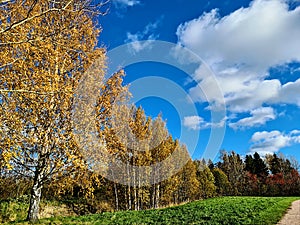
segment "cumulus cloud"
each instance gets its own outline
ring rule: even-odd
[[[271,65],[280,64],[291,60],[300,59],[298,40],[300,32],[299,23],[300,16],[298,7],[294,11],[289,11],[288,6],[284,1],[272,0],[256,0],[247,8],[241,8],[237,10],[229,15],[222,18],[219,17],[216,9],[204,14],[199,18],[191,21],[179,26],[177,33],[179,37],[180,42],[190,47],[198,52],[202,52],[201,56],[208,60],[208,62],[217,63],[221,62],[229,65],[239,65],[243,67],[247,66],[263,71]]]
[[[198,18],[182,24],[178,27],[177,34],[179,40],[179,44],[189,48],[199,55],[213,70],[219,86],[223,93],[227,107],[232,112],[250,112],[260,107],[265,104],[271,104],[286,103],[300,105],[300,94],[299,96],[300,79],[294,82],[283,84],[277,79],[267,80],[269,75],[268,71],[271,68],[291,62],[300,62],[300,28],[299,24],[300,18],[300,6],[290,10],[287,2],[283,0],[255,0],[246,8],[241,8],[224,17],[220,17],[217,8],[211,11],[202,15]],[[194,79],[203,87],[210,92],[215,91],[215,82],[211,76],[202,69],[200,64],[198,69],[193,75]],[[205,95],[197,90],[197,88],[191,88],[190,94],[194,100],[201,101],[211,101],[217,104],[221,102],[222,98],[206,99]]]
[[[250,112],[251,116],[238,120],[237,122],[229,123],[229,127],[233,128],[234,129],[238,129],[254,127],[256,126],[263,125],[268,121],[273,120],[277,117],[276,116],[274,112],[274,109],[270,107],[261,107]]]
[[[188,128],[194,130],[199,130],[201,126],[200,126],[204,121],[202,117],[196,116],[187,116],[189,117],[184,117],[183,125]]]
[[[300,79],[299,79],[294,82],[289,82],[283,85],[282,86],[279,91],[277,97],[278,95],[277,99],[276,97],[274,98],[270,100],[274,102],[288,103],[293,104],[298,104],[296,105],[300,106]]]
[[[259,132],[254,133],[251,139],[252,145],[250,150],[253,154],[253,152],[257,152],[262,155],[274,153],[278,151],[282,148],[290,146],[295,144],[299,144],[300,142],[300,131],[296,130],[290,132],[290,133],[286,134],[276,130],[275,131],[271,131],[269,132],[265,131]]]
[[[183,125],[189,129],[194,130],[206,129],[213,128],[219,128],[224,126],[226,121],[226,118],[224,118],[218,122],[209,122],[205,121],[202,117],[196,116],[186,116],[188,117],[184,117]]]
[[[160,20],[158,20],[154,23],[150,23],[146,26],[142,32],[138,32],[134,34],[127,32],[127,38],[125,41],[125,43],[130,43],[130,49],[132,53],[136,53],[146,48],[151,47],[151,43],[158,38],[158,35],[155,35],[154,32],[157,28],[160,22]],[[140,42],[143,40],[145,40],[144,42]]]

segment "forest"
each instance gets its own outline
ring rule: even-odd
[[[0,197],[2,202],[18,199],[28,201],[29,205],[27,220],[33,221],[39,219],[40,201],[62,201],[79,215],[109,211],[154,209],[217,196],[293,196],[300,195],[300,183],[299,166],[296,160],[277,154],[261,156],[257,153],[242,156],[232,151],[220,151],[220,160],[216,162],[192,159],[186,146],[171,136],[161,114],[154,118],[147,116],[142,108],[131,105],[129,87],[123,84],[125,72],[121,69],[105,81],[104,77],[106,70],[106,49],[98,46],[97,40],[102,28],[96,21],[107,13],[106,1],[95,4],[95,1],[69,0],[54,1],[50,0],[28,1],[6,0],[0,2],[0,75]],[[86,95],[76,95],[81,79],[86,81],[85,86],[90,87],[98,81],[99,89],[85,89],[96,98],[94,109],[88,114],[84,111],[85,105],[76,108],[82,109],[74,122],[73,113],[78,99],[83,101]],[[95,144],[89,137],[81,143],[76,136],[76,132],[81,132],[75,123],[80,120],[88,130],[90,121],[96,121],[92,135],[97,137],[101,144]]]

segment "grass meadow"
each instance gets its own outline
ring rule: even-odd
[[[300,198],[294,197],[220,197],[199,201],[192,202],[183,205],[170,207],[162,209],[139,211],[130,211],[108,212],[97,214],[81,216],[58,216],[40,220],[36,224],[50,224],[54,225],[65,224],[80,224],[123,225],[170,224],[209,224],[213,225],[222,224],[244,224],[267,225],[276,224],[284,214],[293,201]],[[31,224],[24,220],[26,216],[26,206],[14,203],[12,207],[6,206],[6,215],[13,217],[14,222],[8,222],[5,224]],[[5,210],[3,204],[1,204],[1,213],[2,217]]]

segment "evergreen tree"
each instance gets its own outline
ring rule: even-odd
[[[254,174],[255,168],[252,155],[246,155],[245,160],[245,170],[253,174]]]
[[[226,175],[221,169],[217,168],[213,168],[212,171],[212,172],[214,176],[214,183],[216,187],[216,192],[218,195],[225,196],[230,194],[231,186],[230,182],[228,181],[228,177]]]
[[[226,151],[221,151],[221,156],[222,162],[218,163],[219,168],[226,174],[230,183],[232,187],[232,193],[230,194],[236,195],[240,195],[244,192],[245,186],[245,177],[246,175],[244,170],[245,166],[239,154],[237,154],[233,151],[231,151],[229,155]]]
[[[194,162],[197,169],[197,178],[199,182],[199,189],[198,198],[208,198],[212,197],[216,195],[216,189],[214,176],[213,174],[206,164],[203,163],[203,161],[195,160]]]
[[[279,158],[275,153],[272,155],[267,155],[266,158],[267,162],[269,166],[269,168],[273,175],[274,174],[281,173],[286,174],[290,173],[293,169],[292,165],[291,164],[290,160],[286,159],[284,155],[282,153]]]
[[[271,157],[270,163],[269,167],[270,165],[270,171],[273,173],[271,174],[276,174],[282,172],[280,160],[274,152],[273,157]]]
[[[215,166],[211,159],[209,159],[207,164],[210,170],[213,170]]]
[[[260,156],[256,151],[254,154],[253,163],[254,167],[254,171],[253,172],[259,177],[257,178],[264,179],[268,176],[268,170],[267,166],[263,160],[262,160]]]

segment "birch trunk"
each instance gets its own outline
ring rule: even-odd
[[[127,183],[128,187],[128,209],[131,210],[132,208],[131,192],[131,185],[130,176],[129,163],[127,163],[127,176],[129,180],[128,185]]]
[[[155,208],[155,202],[156,188],[156,184],[153,184],[152,197],[151,195],[152,204],[152,208]]]
[[[118,193],[117,185],[115,181],[114,184],[115,198],[116,209],[118,212],[119,208],[119,204]]]
[[[138,170],[138,188],[137,197],[138,197],[137,201],[138,199],[137,204],[137,210],[140,210],[140,201],[142,200],[140,194],[141,190],[140,179],[140,175]]]
[[[39,219],[39,206],[41,198],[41,192],[43,187],[42,183],[43,177],[42,173],[38,172],[38,169],[35,176],[35,177],[33,186],[31,192],[30,203],[27,218],[27,220],[31,221],[35,221]]]
[[[160,185],[158,184],[156,184],[156,188],[154,189],[156,189],[155,198],[155,208],[158,208],[159,206],[160,191]]]

